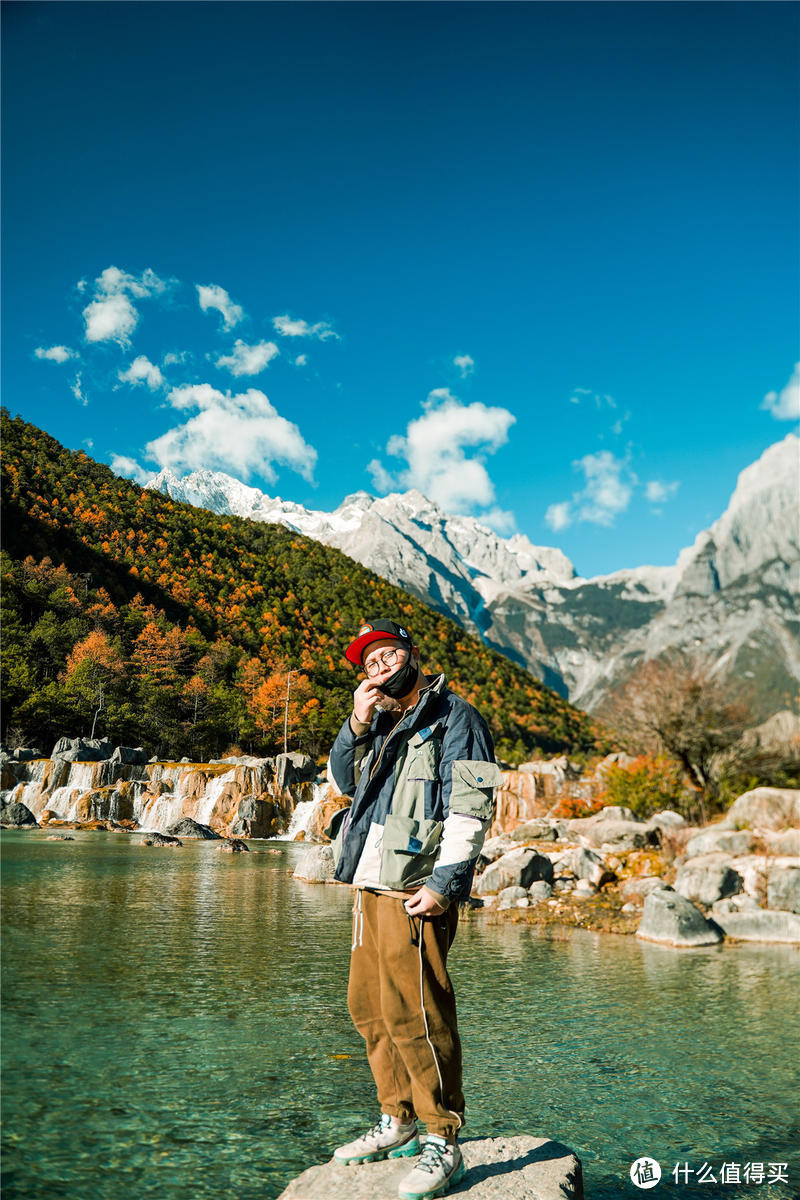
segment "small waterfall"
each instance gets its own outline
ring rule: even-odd
[[[306,833],[310,826],[316,810],[328,800],[330,795],[330,790],[326,783],[320,784],[314,783],[312,799],[298,801],[295,806],[286,832],[276,836],[276,840],[295,840],[298,833]]]

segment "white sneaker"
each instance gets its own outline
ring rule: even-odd
[[[333,1156],[335,1162],[344,1165],[358,1164],[390,1158],[405,1157],[418,1155],[420,1148],[416,1122],[403,1124],[387,1114],[382,1114],[381,1119],[362,1136],[336,1149]]]
[[[465,1168],[461,1151],[457,1143],[451,1145],[441,1136],[432,1134],[427,1137],[421,1157],[412,1170],[400,1182],[398,1192],[400,1200],[423,1200],[444,1195],[448,1190],[462,1179],[465,1173]]]

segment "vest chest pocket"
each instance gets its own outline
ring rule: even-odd
[[[452,782],[450,805],[451,810],[486,820],[492,818],[493,806],[493,789],[502,782],[502,774],[496,763],[483,760],[454,760],[452,766]]]

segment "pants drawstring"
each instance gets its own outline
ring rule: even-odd
[[[351,947],[351,952],[355,950],[359,945],[363,945],[363,922],[362,893],[360,888],[357,888],[356,893],[353,910],[354,914],[353,931],[353,939]]]

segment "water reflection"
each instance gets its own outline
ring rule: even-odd
[[[250,854],[223,854],[215,843],[188,842],[179,850],[144,848],[134,836],[77,832],[73,843],[48,842],[39,831],[3,833],[5,1197],[116,1200],[134,1187],[138,1197],[202,1200],[235,1191],[238,1200],[270,1200],[303,1167],[329,1157],[333,1146],[373,1115],[373,1087],[360,1040],[350,1023],[345,1000],[351,931],[351,892],[345,888],[304,884],[290,878],[301,844],[251,843]],[[789,1160],[797,1143],[793,1046],[796,1042],[798,952],[791,947],[750,944],[679,952],[636,940],[580,931],[553,939],[524,925],[463,921],[450,957],[466,1054],[467,1136],[525,1132],[566,1142],[583,1157],[590,1200],[633,1194],[626,1170],[642,1152],[657,1157],[667,1173],[676,1161]],[[789,1187],[769,1186],[770,1200],[797,1194],[800,1166],[793,1156]],[[763,1188],[708,1187],[703,1195],[764,1196]]]

